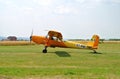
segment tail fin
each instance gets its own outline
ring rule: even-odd
[[[94,49],[97,49],[98,48],[99,40],[99,36],[97,35],[93,35],[91,40],[94,41],[93,46]]]

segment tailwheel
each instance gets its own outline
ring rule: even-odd
[[[46,53],[47,53],[47,46],[44,47],[46,48],[42,50],[44,51],[41,52]]]

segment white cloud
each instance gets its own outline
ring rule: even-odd
[[[110,0],[114,3],[120,3],[120,0]]]
[[[80,7],[85,8],[93,8],[99,5],[104,1],[102,0],[76,0],[76,3],[79,4]]]
[[[95,2],[99,2],[103,0],[76,0],[76,2],[83,3],[88,3]]]
[[[8,7],[16,7],[16,6],[12,1],[6,0],[7,1],[0,0],[0,3],[3,4]]]
[[[76,0],[76,2],[83,3],[87,0]]]
[[[48,6],[53,4],[54,2],[54,0],[33,0],[33,2],[37,3],[42,6]]]
[[[76,2],[83,3],[92,3],[96,4],[106,2],[110,2],[112,0],[76,0]],[[113,1],[114,1],[115,0],[113,0]]]
[[[73,7],[61,5],[62,6],[58,6],[55,10],[54,12],[58,14],[77,14],[77,9],[76,9]]]
[[[33,8],[29,7],[23,7],[25,8],[21,8],[21,10],[24,14],[32,14],[33,12]],[[31,16],[32,16],[33,15],[31,15]]]

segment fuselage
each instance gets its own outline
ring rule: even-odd
[[[56,40],[52,39],[52,40],[44,36],[32,36],[32,41],[38,44],[42,44],[48,47],[57,47],[70,48],[84,49],[96,49],[98,48],[93,46],[94,44],[94,42],[92,41],[88,42],[84,42],[82,43],[81,41],[81,43],[70,41],[64,41]]]

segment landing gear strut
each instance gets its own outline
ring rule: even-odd
[[[45,53],[47,53],[47,47],[46,45],[42,52]]]
[[[94,53],[97,53],[96,50],[93,50]]]

